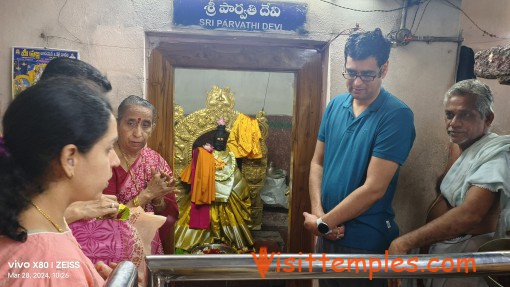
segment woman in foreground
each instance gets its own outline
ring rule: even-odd
[[[103,97],[103,93],[94,86],[85,81],[68,78],[57,78],[40,83],[19,94],[8,108],[3,119],[4,141],[1,151],[0,162],[0,286],[102,286],[111,269],[100,262],[96,268],[102,272],[101,276],[93,264],[82,252],[64,219],[64,211],[72,202],[98,199],[112,174],[111,169],[119,164],[119,160],[113,149],[117,136],[116,122],[110,105]]]

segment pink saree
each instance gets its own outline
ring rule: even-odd
[[[111,262],[117,263],[126,260],[131,261],[140,267],[143,263],[143,256],[151,254],[164,254],[159,234],[170,236],[173,224],[178,216],[178,210],[174,194],[165,196],[166,208],[157,216],[153,215],[154,207],[148,203],[144,211],[141,207],[131,208],[131,215],[129,219],[124,221],[111,219],[101,220],[82,220],[69,224],[75,237],[81,246],[84,253],[94,262],[103,261],[107,264]],[[151,178],[151,169],[161,170],[172,176],[170,167],[158,153],[148,148],[143,148],[139,157],[131,166],[137,185],[144,189]],[[119,203],[125,203],[131,200],[138,194],[134,182],[129,173],[119,166],[113,169],[113,175],[109,182],[109,186],[102,193],[116,195]]]
[[[140,266],[143,260],[144,253],[143,244],[137,231],[133,224],[138,216],[133,214],[128,220],[123,221],[110,219],[102,220],[82,220],[74,222],[69,225],[74,236],[80,245],[83,252],[94,264],[102,260],[105,264],[116,263],[126,260],[132,261],[135,265]]]
[[[131,200],[139,194],[137,186],[142,190],[146,188],[148,183],[152,178],[151,170],[160,171],[164,172],[172,176],[173,174],[169,166],[163,158],[155,151],[149,148],[145,147],[140,152],[139,156],[131,166],[130,171],[126,171],[120,166],[113,168],[113,175],[109,182],[108,186],[102,193],[109,194],[117,196],[119,203],[125,203]],[[165,196],[166,209],[156,214],[166,216],[166,222],[159,230],[159,236],[155,237],[152,243],[152,254],[163,254],[162,242],[172,235],[172,227],[178,216],[178,209],[174,193]],[[145,207],[145,211],[151,212],[155,211],[152,204],[148,203]],[[133,174],[134,178],[130,175]]]

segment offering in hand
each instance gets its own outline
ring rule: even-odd
[[[126,220],[129,218],[130,214],[130,210],[127,206],[123,204],[119,204],[117,213],[111,214],[105,216],[97,217],[96,220],[112,219],[115,220]]]
[[[126,220],[129,218],[130,214],[130,210],[127,206],[123,204],[119,204],[119,206],[117,214],[115,219],[120,220]]]

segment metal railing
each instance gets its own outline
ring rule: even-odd
[[[117,265],[117,266],[113,271],[108,278],[106,282],[105,287],[134,287],[138,286],[138,271],[136,266],[132,262],[128,261],[123,261]]]
[[[167,283],[175,281],[226,280],[244,280],[279,279],[283,280],[341,278],[411,278],[485,276],[499,274],[510,274],[510,251],[463,253],[432,255],[403,255],[397,256],[357,254],[263,254],[223,255],[174,255],[146,256],[148,282],[148,286],[163,286]]]

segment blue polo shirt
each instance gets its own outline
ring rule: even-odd
[[[352,107],[353,97],[349,94],[341,94],[330,101],[324,113],[318,135],[318,139],[325,143],[322,185],[322,204],[325,212],[329,212],[333,208],[351,193],[365,182],[368,166],[372,156],[392,161],[402,166],[407,157],[415,139],[414,117],[413,113],[407,105],[381,87],[380,94],[362,114],[355,118]],[[343,240],[333,241],[337,244],[347,247],[368,250],[382,253],[399,233],[398,227],[394,220],[394,212],[392,208],[392,202],[397,183],[399,168],[392,179],[384,196],[365,212],[356,218],[345,223],[345,236]]]

